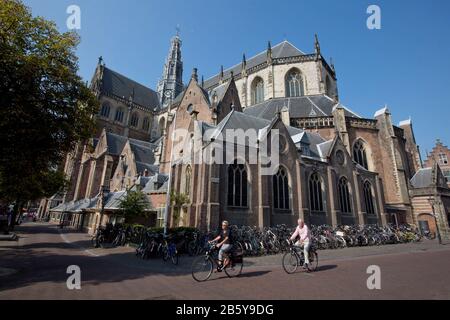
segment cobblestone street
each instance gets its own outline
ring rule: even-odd
[[[318,271],[311,274],[300,272],[293,275],[286,274],[281,267],[281,256],[247,258],[242,276],[236,279],[229,279],[224,275],[214,275],[209,282],[195,283],[190,274],[191,258],[182,256],[178,267],[158,260],[143,261],[136,258],[132,247],[104,249],[91,249],[89,235],[66,230],[62,232],[54,225],[39,223],[28,223],[18,227],[19,242],[0,242],[0,299],[211,299],[416,299],[450,299],[450,279],[441,275],[446,274],[450,260],[450,246],[439,246],[434,240],[421,243],[337,250],[319,251],[320,262]],[[69,265],[77,265],[81,267],[82,289],[70,291],[66,286],[66,270]],[[368,290],[366,283],[369,276],[366,272],[369,265],[378,265],[381,269],[381,290]]]

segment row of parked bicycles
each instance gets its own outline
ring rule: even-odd
[[[191,256],[204,255],[208,248],[208,241],[214,238],[214,232],[203,233],[195,229],[172,230],[168,235],[164,235],[162,230],[147,229],[141,226],[107,225],[106,227],[99,229],[92,239],[93,244],[96,248],[107,243],[111,246],[123,246],[129,243],[137,244],[136,256],[143,259],[156,258],[161,257],[165,260],[171,260],[175,265],[178,260],[178,254],[187,254]],[[403,225],[398,227],[393,225],[383,227],[374,225],[356,226],[339,226],[335,228],[327,225],[321,226],[312,226],[311,231],[313,243],[318,250],[368,246],[376,246],[420,241],[424,238],[434,238],[429,234],[422,235],[414,225]],[[282,224],[278,226],[260,229],[256,227],[244,226],[231,226],[231,237],[236,248],[243,252],[245,256],[258,256],[284,253],[289,251],[289,245],[287,241],[295,229]]]
[[[327,225],[320,226],[311,226],[311,232],[313,243],[318,250],[343,248],[352,247],[375,246],[413,242],[420,242],[424,237],[415,226],[409,225],[403,225],[398,227],[392,225],[383,227],[374,225],[356,226],[341,226],[334,228]],[[290,228],[285,225],[279,225],[279,226],[261,229],[245,226],[242,227],[232,226],[232,232],[238,245],[242,247],[247,256],[255,256],[273,254],[277,254],[281,252],[285,252],[289,250],[289,245],[287,241],[296,228]],[[426,238],[433,238],[431,234],[426,234]]]

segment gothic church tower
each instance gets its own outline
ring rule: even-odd
[[[168,56],[165,63],[162,77],[158,84],[157,90],[159,95],[161,108],[167,108],[173,100],[183,91],[183,84],[182,80],[183,68],[183,64],[181,54],[181,48],[182,42],[177,31],[177,36],[172,38],[171,45]]]

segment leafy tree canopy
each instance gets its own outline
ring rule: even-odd
[[[94,127],[93,115],[98,109],[96,98],[78,75],[78,59],[74,53],[80,40],[76,33],[70,32],[60,33],[57,29],[55,23],[39,17],[33,17],[29,9],[20,0],[0,0],[0,177],[0,199],[8,201],[23,202],[50,195],[60,189],[64,184],[64,177],[60,169],[66,154],[71,151],[77,142],[84,141],[92,134]]]
[[[146,216],[146,209],[149,209],[150,207],[147,197],[142,191],[128,191],[125,197],[121,201],[119,207],[122,212],[124,216],[126,221],[135,217],[139,217]]]

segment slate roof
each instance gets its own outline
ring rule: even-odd
[[[118,135],[107,131],[106,136],[108,148],[108,153],[112,155],[120,155],[127,141],[127,137]]]
[[[233,110],[215,127],[204,123],[202,125],[203,140],[207,142],[211,141],[211,138],[217,138],[220,132],[224,135],[221,139],[225,139],[224,130],[231,129],[241,129],[245,131],[252,128],[258,130],[258,135],[271,125],[272,121],[255,117],[251,115]],[[319,135],[320,134],[307,132],[294,127],[288,126],[286,128],[297,147],[300,148],[301,144],[308,145],[310,149],[310,157],[321,158],[318,145],[326,141]]]
[[[103,75],[101,85],[101,92],[106,93],[128,100],[132,96],[133,98],[133,102],[151,111],[160,107],[158,93],[147,87],[135,81],[130,79],[123,75],[110,69],[103,65]]]
[[[155,161],[154,152],[154,148],[152,145],[146,146],[139,144],[133,143],[130,138],[130,146],[132,151],[134,155],[135,161],[138,162],[149,164],[153,164]]]
[[[97,198],[92,198],[94,199],[83,199],[81,200],[64,203],[63,203],[56,207],[51,209],[50,211],[57,212],[80,212],[85,209],[91,207],[96,204]]]
[[[224,131],[230,129],[241,129],[245,131],[249,129],[261,130],[262,129],[269,126],[272,122],[264,119],[258,118],[233,110],[215,127],[208,125],[203,125],[203,130],[212,129],[214,130],[208,130],[204,137],[203,136],[204,141],[209,141],[213,138],[216,139],[222,132],[223,136],[222,139],[225,139],[225,135]]]
[[[433,168],[423,168],[418,170],[411,180],[411,185],[415,188],[425,188],[431,186],[433,182],[433,179],[432,174]]]
[[[272,58],[284,58],[289,57],[300,56],[305,54],[289,42],[288,41],[284,41],[272,47]],[[267,58],[267,50],[264,50],[255,56],[251,58],[246,60],[246,70],[261,64],[265,62]],[[240,75],[242,68],[240,63],[224,71],[224,79],[229,79],[231,76],[231,72],[233,72],[235,76]],[[204,81],[204,87],[209,89],[219,84],[220,80],[220,74],[218,74]]]
[[[215,95],[217,96],[217,101],[221,101],[225,94],[227,90],[230,83],[230,81],[228,81],[216,87],[209,92],[209,101],[213,101],[214,94]]]
[[[147,170],[150,175],[157,174],[159,171],[159,167],[155,165],[147,163],[140,162],[136,162],[136,167],[137,171],[139,174],[143,174],[145,172],[146,168]]]
[[[144,188],[141,190],[145,193],[148,193],[158,191],[163,191],[167,190],[167,186],[168,180],[169,179],[168,175],[162,174],[156,174],[150,177],[149,177]],[[161,186],[158,189],[157,186]],[[157,183],[157,185],[154,184]]]
[[[332,139],[317,145],[320,157],[324,159],[327,157],[333,145],[333,143],[334,139]]]
[[[111,192],[107,195],[107,199],[105,205],[105,209],[118,209],[120,204],[121,200],[125,198],[127,192],[125,189],[124,191],[112,192]]]
[[[280,110],[284,107],[288,107],[290,118],[301,118],[331,116],[334,108],[338,105],[334,100],[325,95],[315,95],[309,96],[283,98],[276,98],[268,100],[256,105],[248,107],[244,110],[245,113],[253,116],[263,118],[268,120],[273,119],[278,112]],[[345,115],[349,117],[360,118],[357,114],[343,106]]]

